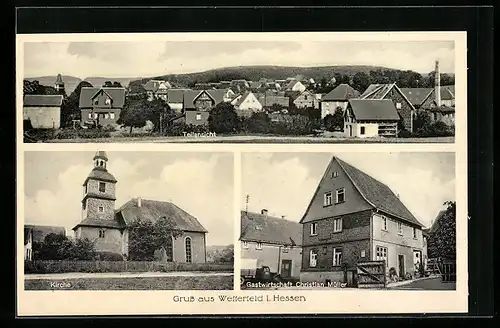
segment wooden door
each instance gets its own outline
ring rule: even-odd
[[[398,260],[399,274],[398,272],[399,277],[404,278],[405,274],[405,266],[404,255],[399,254],[398,256]]]
[[[281,277],[284,278],[290,278],[291,276],[292,260],[282,260],[281,265]]]

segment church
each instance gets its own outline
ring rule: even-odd
[[[113,252],[128,257],[129,229],[136,219],[153,221],[165,217],[173,219],[178,229],[183,231],[183,235],[174,239],[160,251],[167,262],[206,263],[206,236],[208,232],[196,218],[174,204],[169,202],[136,198],[131,199],[118,208],[115,208],[117,179],[108,171],[108,158],[106,152],[98,150],[93,158],[94,167],[83,183],[83,194],[81,204],[81,221],[73,229],[76,238],[87,238],[95,242],[96,252]]]

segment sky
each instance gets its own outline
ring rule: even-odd
[[[77,42],[25,42],[24,47],[24,77],[54,76],[58,74],[74,76],[82,79],[89,77],[131,78],[136,77],[150,77],[168,74],[198,72],[222,67],[258,65],[298,66],[303,67],[341,65],[370,65],[428,73],[434,69],[435,60],[439,60],[441,71],[445,73],[454,73],[455,61],[455,41],[299,41],[177,41],[161,42],[157,41]]]
[[[109,172],[117,178],[115,209],[132,198],[139,198],[172,202],[197,218],[208,231],[207,238],[207,245],[226,245],[234,243],[233,232],[234,213],[233,206],[234,193],[233,172],[233,153],[183,152],[106,152],[109,160],[107,167]],[[25,224],[65,226],[67,235],[73,236],[72,228],[81,220],[82,184],[93,168],[93,157],[95,152],[38,151],[27,151],[25,155],[25,184],[24,188],[25,200]]]
[[[394,193],[399,195],[401,201],[425,227],[429,227],[439,211],[444,208],[442,203],[455,200],[455,153],[411,153],[407,152],[391,153],[372,153],[242,153],[242,189],[241,197],[242,211],[246,206],[246,196],[249,195],[248,210],[254,212],[259,212],[263,208],[268,209],[270,215],[278,217],[284,215],[287,219],[299,222],[302,217],[332,157],[336,156],[373,177],[388,186]]]

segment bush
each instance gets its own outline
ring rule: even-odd
[[[96,252],[96,258],[101,261],[122,261],[124,260],[124,256],[118,253],[113,252],[99,251],[101,252]]]
[[[455,133],[452,134],[448,125],[441,121],[437,121],[433,123],[432,123],[429,130],[430,134],[433,136],[439,137],[444,136],[449,136],[454,134]]]
[[[403,129],[398,132],[398,137],[403,138],[409,138],[413,136],[413,135],[410,131]]]
[[[37,274],[35,273],[41,274],[46,273],[46,269],[42,262],[36,261],[37,262],[33,261],[25,260],[24,265],[24,273],[26,274],[30,273]]]
[[[79,138],[85,139],[104,138],[108,138],[111,136],[110,132],[106,131],[103,129],[77,129],[79,130],[71,129],[64,129],[59,132],[56,137],[58,139],[81,139]]]
[[[266,113],[262,112],[255,112],[250,118],[242,120],[242,129],[247,132],[256,133],[261,133],[265,134],[269,133],[271,123],[269,117]]]

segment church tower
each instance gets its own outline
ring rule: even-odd
[[[62,78],[61,74],[58,74],[56,80],[55,84],[54,86],[56,90],[59,94],[63,94],[65,91],[65,85],[62,79]]]
[[[82,215],[82,221],[88,219],[100,221],[103,220],[115,220],[115,194],[117,181],[112,174],[109,173],[107,169],[108,159],[105,151],[97,151],[93,157],[94,167],[86,179],[83,184]]]

